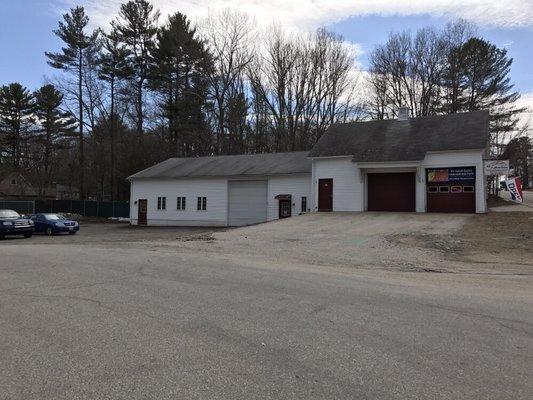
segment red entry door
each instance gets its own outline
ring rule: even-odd
[[[138,224],[141,225],[147,225],[147,200],[145,199],[141,199],[139,200],[138,201]]]
[[[333,211],[333,179],[318,179],[318,211]]]

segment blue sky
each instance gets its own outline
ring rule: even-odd
[[[275,19],[290,29],[307,30],[324,25],[329,29],[342,35],[345,39],[358,45],[362,50],[358,60],[364,68],[367,64],[368,54],[376,44],[385,42],[389,32],[431,26],[441,27],[454,18],[460,17],[469,19],[478,24],[480,35],[501,47],[507,47],[510,56],[514,58],[512,77],[517,89],[528,97],[533,95],[533,70],[532,66],[533,42],[533,0],[506,0],[506,10],[492,7],[495,2],[476,0],[449,1],[437,0],[397,0],[391,3],[381,0],[363,0],[348,2],[344,0],[273,0],[264,2],[255,0],[249,1],[225,0],[153,0],[154,4],[165,13],[179,10],[195,18],[200,18],[213,9],[236,6],[254,16],[259,24],[268,25]],[[119,6],[121,0],[0,0],[1,11],[0,26],[0,84],[19,81],[33,90],[43,83],[44,76],[56,74],[46,64],[44,52],[59,50],[60,44],[53,33],[62,12],[75,4],[85,5],[95,25],[106,25]]]

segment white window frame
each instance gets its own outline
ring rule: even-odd
[[[205,196],[197,196],[197,211],[201,211],[203,212],[207,211],[207,197]]]
[[[306,213],[308,208],[308,200],[307,196],[302,196],[301,199],[301,213]],[[303,207],[304,203],[304,199],[305,201],[305,207]]]
[[[160,211],[165,211],[166,209],[166,196],[158,196],[157,199],[157,210]]]
[[[177,196],[176,199],[177,199],[176,203],[176,210],[179,211],[186,211],[186,206],[187,202],[186,200],[186,196]]]

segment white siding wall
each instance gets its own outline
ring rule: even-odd
[[[268,183],[268,221],[278,219],[279,215],[279,201],[274,197],[280,194],[292,194],[292,216],[298,215],[301,211],[301,197],[307,197],[307,205],[308,209],[312,210],[311,185],[311,174],[302,174],[300,175],[293,175],[270,177]]]
[[[148,199],[148,210],[147,215],[148,225],[170,225],[181,226],[194,225],[225,226],[227,222],[227,179],[192,179],[170,180],[157,179],[155,180],[134,180],[131,185],[131,207],[130,212],[132,224],[136,225],[138,212],[137,207],[134,203],[140,199]],[[197,197],[207,197],[207,211],[197,211]],[[176,210],[178,196],[186,197],[186,210]],[[157,197],[166,197],[166,210],[157,210]]]
[[[363,211],[364,207],[364,180],[362,179],[360,171],[352,161],[352,157],[344,157],[340,158],[333,158],[313,159],[313,166],[312,186],[313,194],[313,210],[316,211],[318,207],[318,180],[332,178],[333,180],[333,211]]]
[[[476,166],[476,213],[486,213],[486,199],[485,180],[483,174],[483,150],[463,151],[428,153],[418,168],[406,168],[401,163],[385,165],[387,163],[365,164],[361,172],[356,163],[351,162],[351,157],[314,159],[312,173],[312,184],[313,210],[317,211],[318,201],[318,180],[322,178],[333,178],[333,211],[362,211],[366,209],[366,174],[370,172],[399,172],[416,170],[416,212],[426,212],[426,193],[425,168]]]
[[[483,157],[484,151],[478,150],[476,151],[460,151],[450,152],[428,153],[421,165],[417,181],[417,212],[424,212],[426,209],[426,195],[425,168],[435,168],[476,166],[476,213],[484,213],[487,211],[486,204],[486,193],[485,186],[486,184],[483,171]]]

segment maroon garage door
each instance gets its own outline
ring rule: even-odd
[[[415,173],[372,173],[368,175],[368,211],[415,212]]]
[[[427,212],[454,213],[475,213],[475,167],[457,167],[454,168],[427,169],[426,175],[427,189]]]

